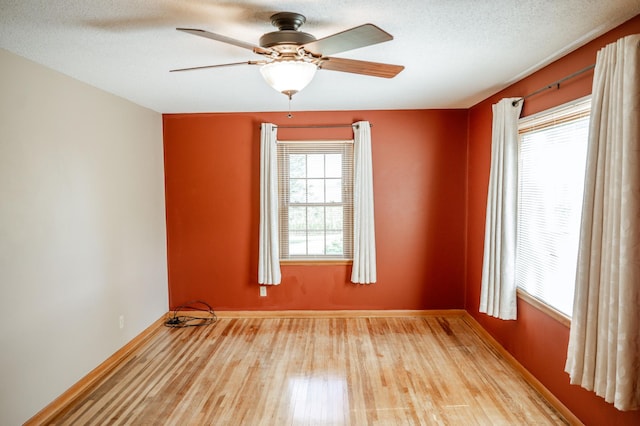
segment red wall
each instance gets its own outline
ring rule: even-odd
[[[513,355],[587,425],[640,425],[640,411],[621,412],[594,394],[576,386],[570,385],[568,376],[564,371],[569,332],[568,328],[524,302],[518,301],[518,321],[502,321],[491,318],[478,312],[482,264],[485,214],[488,179],[490,164],[491,124],[492,117],[491,106],[502,98],[526,95],[595,62],[597,50],[625,35],[640,33],[640,15],[623,25],[475,106],[469,110],[468,177],[469,196],[468,200],[467,263],[466,295],[465,308]],[[590,94],[593,75],[592,71],[561,85],[560,90],[550,90],[525,100],[522,116],[526,116],[572,100]]]
[[[407,110],[387,111],[299,112],[290,120],[282,113],[172,114],[163,116],[164,135],[169,281],[170,306],[174,307],[193,299],[203,299],[218,310],[447,309],[464,307],[466,187],[467,110]],[[349,282],[351,266],[305,265],[282,267],[282,285],[268,287],[268,297],[259,297],[257,274],[259,207],[259,123],[270,122],[283,125],[352,123],[359,120],[368,120],[373,124],[372,139],[377,250],[378,282],[372,285],[356,285]],[[351,138],[353,133],[348,129],[279,129],[280,139]]]

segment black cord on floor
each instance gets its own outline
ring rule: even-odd
[[[168,314],[167,318],[164,323],[165,326],[175,328],[202,326],[211,324],[217,321],[217,317],[212,307],[207,303],[201,300],[193,300],[177,307],[173,311],[173,313]],[[204,316],[186,315],[183,311],[191,311],[207,314]],[[177,314],[182,311],[182,315]]]

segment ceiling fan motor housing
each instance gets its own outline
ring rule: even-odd
[[[280,12],[271,16],[271,23],[280,30],[278,31],[267,33],[260,37],[259,41],[259,45],[266,48],[281,45],[302,45],[317,40],[313,35],[298,30],[299,27],[306,22],[306,18],[301,14],[290,12]]]

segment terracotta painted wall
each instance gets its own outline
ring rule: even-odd
[[[174,307],[193,299],[205,300],[218,310],[244,310],[425,309],[464,308],[467,117],[467,110],[299,112],[290,120],[280,113],[185,114],[163,116],[164,130],[168,252],[170,306]],[[372,140],[378,271],[378,283],[368,286],[350,284],[350,266],[282,266],[282,285],[268,288],[268,297],[259,297],[257,273],[259,206],[259,122],[271,122],[282,125],[351,123],[360,120],[368,120],[373,124]],[[352,138],[352,131],[348,129],[279,130],[280,139],[311,139]]]
[[[484,226],[488,178],[490,165],[491,123],[492,118],[491,105],[505,97],[521,96],[532,92],[595,62],[597,50],[625,35],[640,33],[640,15],[623,25],[475,106],[469,111],[468,182],[469,191],[468,209],[466,309],[511,353],[587,425],[640,425],[640,411],[620,412],[594,394],[576,386],[570,385],[568,376],[564,371],[568,341],[569,329],[521,300],[518,304],[518,321],[500,321],[478,313],[483,250]],[[588,72],[561,85],[560,90],[551,90],[525,100],[522,116],[526,116],[578,98],[590,94],[593,72]]]

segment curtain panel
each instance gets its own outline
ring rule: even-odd
[[[481,292],[479,311],[504,320],[516,319],[516,294],[515,271],[516,231],[518,160],[518,121],[523,103],[520,98],[505,98],[492,106],[493,114],[490,174],[487,200]]]
[[[280,284],[281,278],[279,251],[278,199],[278,181],[277,158],[277,129],[272,123],[261,123],[260,159],[260,212],[259,235],[258,283],[265,285],[271,285]]]
[[[351,282],[361,284],[368,284],[375,283],[377,278],[376,263],[376,247],[375,240],[373,182],[370,123],[366,121],[361,121],[353,124],[354,136],[354,211],[353,260]]]
[[[624,37],[598,51],[593,83],[591,119],[577,269],[573,313],[566,366],[572,383],[593,391],[620,410],[640,409],[640,49],[640,34]]]

